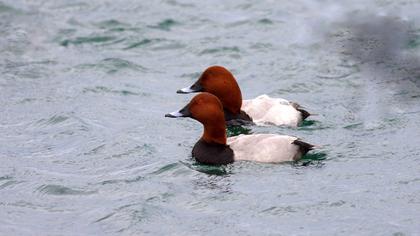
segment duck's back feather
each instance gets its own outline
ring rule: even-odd
[[[235,160],[245,160],[261,162],[274,163],[298,160],[310,149],[307,150],[299,143],[303,141],[298,141],[298,138],[284,135],[268,134],[254,134],[252,135],[241,135],[228,138],[227,143],[233,151]]]
[[[248,100],[243,100],[241,109],[248,114],[252,118],[253,122],[259,125],[270,124],[279,125],[298,126],[301,121],[309,115],[309,113],[296,104],[280,98],[272,98],[267,95],[261,95],[256,98]]]

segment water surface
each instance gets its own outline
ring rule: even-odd
[[[202,2],[183,0],[149,1],[68,1],[22,1],[0,0],[0,9],[0,235],[269,235],[420,235],[420,205],[420,29],[420,2],[407,0],[395,1],[282,1],[229,0]],[[252,98],[263,93],[296,101],[316,115],[301,128],[269,127],[250,127],[250,133],[274,133],[295,135],[323,147],[303,161],[276,165],[241,162],[218,168],[199,165],[191,159],[191,149],[203,130],[196,121],[167,119],[164,114],[184,106],[192,96],[175,94],[176,90],[193,83],[206,66],[223,65],[232,70],[241,87],[244,98]]]

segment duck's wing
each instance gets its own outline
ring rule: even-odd
[[[294,137],[285,135],[267,134],[255,134],[251,135],[241,135],[228,138],[228,144],[233,151],[235,160],[244,160],[261,162],[274,163],[299,160],[307,152],[313,148],[313,146]]]

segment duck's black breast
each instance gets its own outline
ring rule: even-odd
[[[248,114],[241,110],[239,114],[235,114],[235,115],[230,112],[226,110],[224,110],[226,124],[229,126],[235,126],[248,125],[252,125],[254,124],[251,117]]]
[[[232,163],[234,160],[234,154],[232,149],[227,145],[215,144],[211,144],[206,142],[201,139],[194,145],[192,152],[192,156],[199,162],[205,164],[216,165],[220,165]]]

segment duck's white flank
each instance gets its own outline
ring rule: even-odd
[[[257,125],[271,124],[278,125],[298,126],[302,119],[302,114],[288,101],[284,99],[278,98],[271,98],[267,95],[264,94],[257,97],[258,98],[247,100],[243,100],[241,109],[249,115]]]
[[[233,137],[229,137],[227,140],[227,143],[233,151],[235,160],[244,160],[261,162],[272,163],[276,163],[280,162],[289,161],[299,160],[302,155],[300,151],[299,146],[292,143],[298,138],[284,135],[268,134],[254,134],[252,135],[241,135]]]

